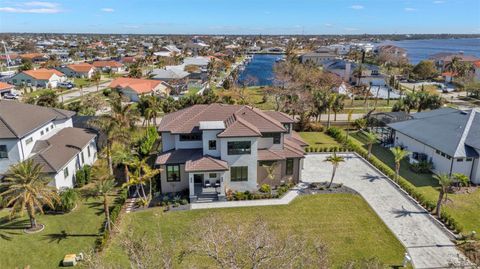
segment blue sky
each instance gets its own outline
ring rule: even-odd
[[[106,0],[40,0],[36,1],[26,0],[0,0],[0,32],[56,32],[89,33],[135,33],[158,34],[334,34],[392,33],[480,33],[480,0],[292,0]]]

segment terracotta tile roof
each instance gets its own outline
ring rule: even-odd
[[[452,72],[444,72],[443,71],[442,76],[450,76],[451,77],[456,76],[456,73]]]
[[[91,69],[95,67],[94,66],[88,63],[81,63],[77,64],[73,64],[67,65],[68,68],[76,72],[81,73],[86,73],[90,72]]]
[[[309,144],[303,140],[303,139],[297,132],[293,131],[292,132],[290,137],[285,137],[285,139],[287,139],[293,142],[302,147],[308,146]]]
[[[31,60],[39,58],[44,58],[45,56],[44,54],[38,53],[25,53],[27,54],[23,54],[19,55],[21,59],[27,59]]]
[[[10,85],[10,84],[4,82],[0,82],[0,91],[3,90],[11,89],[14,88],[14,85]]]
[[[214,158],[210,156],[203,156],[199,158],[193,158],[185,163],[185,170],[186,172],[190,172],[221,171],[225,171],[229,170],[228,164],[225,161]]]
[[[262,149],[258,150],[258,161],[273,161],[284,160],[288,158],[304,158],[304,150],[295,145],[293,145],[287,142],[288,143],[284,143],[284,149]]]
[[[156,87],[162,83],[162,81],[156,80],[143,79],[131,78],[117,78],[110,83],[109,87],[112,88],[117,88],[124,89],[129,88],[134,91],[140,94],[147,93],[149,93],[155,90]]]
[[[203,150],[201,149],[180,149],[178,150],[173,150],[165,152],[157,156],[156,162],[155,163],[156,165],[175,164],[183,164],[185,163],[192,158],[199,158],[202,156]]]
[[[237,105],[212,104],[208,105],[197,105],[166,115],[160,123],[158,130],[161,132],[170,132],[176,134],[198,132],[199,121],[224,121],[226,128],[219,136],[259,136],[263,133],[280,132],[285,132],[287,131],[280,122],[258,109],[247,106]]]
[[[261,133],[258,128],[254,125],[241,118],[236,118],[231,120],[234,122],[230,123],[231,122],[227,121],[227,128],[216,136],[220,137],[257,137],[261,136]]]
[[[478,61],[476,61],[473,63],[475,67],[480,68],[480,60]]]
[[[293,118],[286,114],[282,112],[278,111],[263,111],[264,113],[278,121],[282,123],[294,123],[296,122]]]
[[[114,61],[94,61],[92,64],[93,66],[98,68],[111,67],[122,67],[123,65],[124,64]]]
[[[258,161],[272,161],[283,160],[285,159],[284,155],[280,152],[280,150],[258,149]]]
[[[58,76],[65,76],[63,73],[57,70],[53,69],[47,69],[41,68],[43,69],[30,70],[24,71],[22,72],[38,80],[48,80],[55,74]]]

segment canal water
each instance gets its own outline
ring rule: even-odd
[[[262,54],[255,54],[250,62],[246,66],[244,70],[240,72],[238,80],[239,84],[241,84],[250,78],[254,78],[254,83],[248,86],[268,86],[273,84],[274,80],[274,65],[276,64],[276,60],[283,57],[282,55]]]

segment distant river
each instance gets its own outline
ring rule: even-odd
[[[255,54],[250,62],[242,72],[241,70],[238,80],[240,84],[250,77],[255,78],[255,82],[252,86],[268,86],[273,84],[274,78],[274,73],[273,69],[277,59],[282,57],[282,55],[262,54]]]
[[[436,39],[414,40],[392,41],[386,41],[381,43],[381,45],[388,44],[392,44],[399,47],[406,49],[410,63],[415,64],[422,60],[427,59],[431,56],[435,54],[443,52],[450,53],[457,53],[462,52],[467,55],[472,55],[476,56],[480,58],[480,38],[463,38],[461,39]]]

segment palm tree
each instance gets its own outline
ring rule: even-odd
[[[99,84],[101,80],[101,73],[99,71],[95,71],[92,76],[92,78],[91,78],[93,82],[94,82],[96,86],[97,92],[99,91]]]
[[[127,183],[129,180],[129,164],[133,162],[134,161],[134,157],[130,149],[120,144],[115,144],[112,149],[112,163],[115,165],[123,165],[124,169],[125,179]]]
[[[137,187],[136,193],[138,194],[140,189],[142,191],[142,195],[145,200],[152,199],[152,194],[153,188],[152,184],[153,178],[162,170],[156,169],[152,169],[150,165],[147,162],[147,158],[140,159],[136,158],[129,164],[132,168],[133,172],[130,172],[129,175],[130,181],[123,185],[122,187],[126,187],[135,186]],[[149,196],[148,198],[145,192],[144,187],[148,181],[149,185]]]
[[[330,117],[334,103],[335,103],[337,98],[337,94],[333,93],[327,96],[326,104],[327,112],[327,128],[330,128]]]
[[[349,134],[350,130],[350,126],[352,118],[353,110],[349,110],[348,114],[347,115],[347,125],[346,132],[347,130],[346,135],[346,140],[348,143]]]
[[[375,134],[371,132],[364,132],[366,140],[368,147],[368,152],[367,159],[369,159],[371,155],[371,152],[373,144],[377,141],[377,138]]]
[[[156,127],[157,123],[157,119],[158,117],[162,111],[161,106],[160,99],[155,96],[151,96],[147,98],[148,106],[145,110],[145,118],[147,121],[147,126],[151,119],[153,119],[153,123]],[[148,121],[147,119],[148,117]]]
[[[395,167],[395,181],[397,181],[399,175],[401,162],[409,153],[408,151],[404,150],[399,147],[394,147],[390,149],[394,157]]]
[[[453,181],[451,177],[446,174],[440,174],[438,175],[434,175],[434,176],[438,181],[440,186],[440,190],[436,208],[436,214],[439,219],[441,216],[441,207],[444,196],[446,197],[449,188],[453,183]]]
[[[109,212],[109,204],[108,195],[112,194],[115,189],[115,182],[114,178],[110,177],[100,180],[95,183],[95,186],[94,191],[96,196],[99,197],[101,196],[103,199],[104,212],[106,220],[106,224],[108,231],[111,231],[111,224]]]
[[[338,157],[334,151],[333,155],[330,156],[325,159],[326,162],[330,162],[332,164],[333,168],[332,173],[331,180],[328,186],[328,188],[330,188],[333,182],[335,176],[336,170],[338,167],[340,163],[345,161],[343,157],[339,156]]]
[[[27,211],[30,221],[30,229],[37,229],[36,212],[38,211],[43,214],[43,207],[46,205],[52,208],[54,207],[54,202],[59,202],[59,197],[56,191],[53,187],[47,185],[53,180],[45,176],[46,175],[42,172],[43,166],[32,161],[34,160],[27,160],[25,161],[13,166],[2,184],[6,187],[6,190],[0,194],[0,195],[6,202],[6,206],[11,206],[10,217],[12,217],[19,213],[22,215],[25,209]]]

